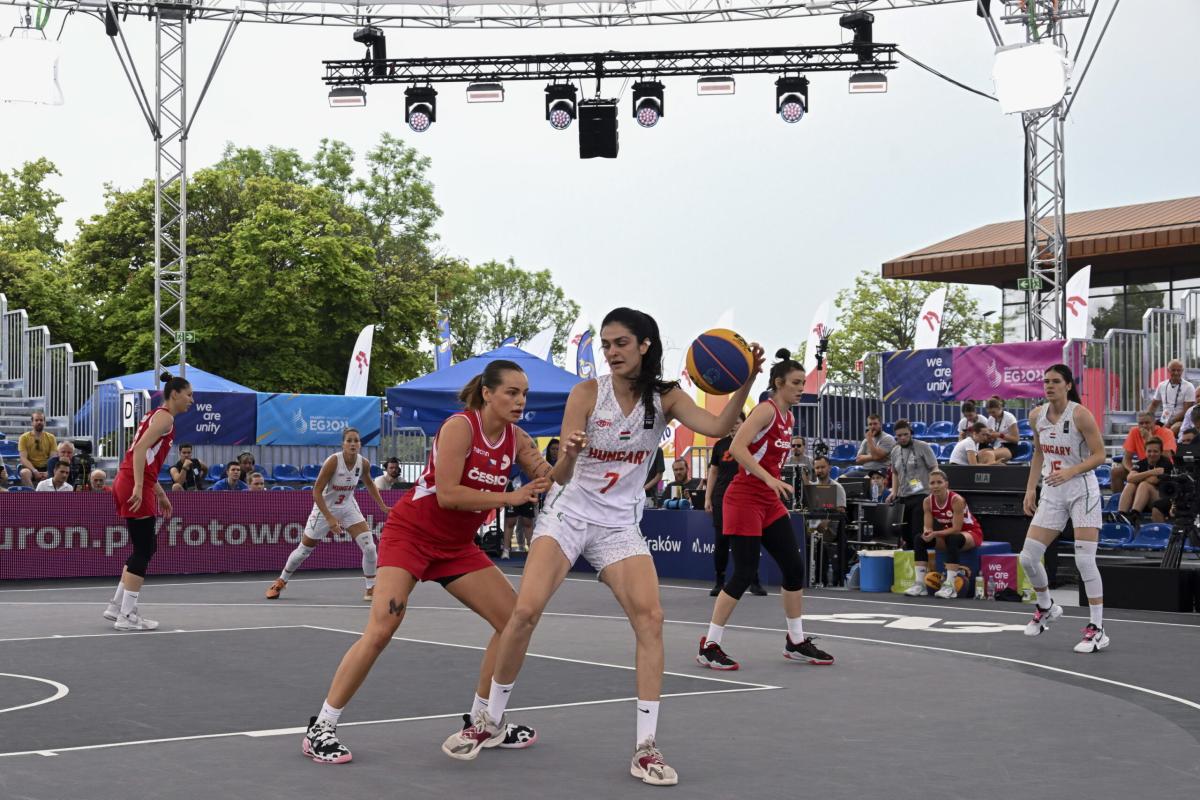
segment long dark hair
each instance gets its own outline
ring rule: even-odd
[[[160,380],[164,383],[163,394],[164,402],[170,399],[173,394],[190,388],[190,384],[185,378],[172,376],[169,372],[165,371],[160,375]]]
[[[790,351],[785,348],[781,348],[775,353],[776,358],[780,360],[773,364],[769,373],[769,385],[772,390],[776,389],[776,380],[784,380],[793,371],[805,371],[802,364],[792,359]]]
[[[1071,370],[1067,365],[1059,363],[1048,367],[1044,372],[1057,372],[1070,386],[1067,394],[1068,400],[1078,403],[1082,402]]]
[[[511,370],[523,373],[523,369],[513,361],[502,359],[498,359],[488,363],[483,372],[472,378],[459,392],[458,399],[470,410],[480,410],[484,403],[482,389],[496,390],[503,383],[503,373]]]
[[[662,367],[663,347],[657,323],[649,314],[626,307],[618,307],[609,312],[602,321],[601,329],[612,323],[619,323],[631,331],[638,342],[649,341],[649,346],[642,358],[640,371],[634,380],[634,390],[642,399],[647,429],[653,428],[655,415],[653,401],[655,393],[663,394],[679,386],[679,381],[665,381],[662,377]]]

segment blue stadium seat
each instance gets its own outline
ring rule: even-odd
[[[17,442],[7,441],[0,441],[0,458],[10,458],[14,459],[19,458],[19,450]]]
[[[951,438],[956,436],[956,427],[954,422],[947,420],[942,420],[933,423],[927,430],[926,435],[932,438]]]
[[[831,465],[830,470],[830,480],[837,480],[841,472],[841,468],[836,465]]]
[[[842,443],[833,448],[830,454],[830,461],[841,463],[854,463],[857,454],[858,448],[854,443]]]
[[[322,465],[320,464],[307,464],[302,467],[300,471],[303,480],[311,482],[315,482],[319,475]]]
[[[21,485],[17,485],[10,487],[9,492],[30,492],[34,491],[32,488]]]
[[[1033,430],[1027,418],[1024,418],[1018,421],[1018,428],[1019,436],[1024,439],[1032,439],[1033,435]]]
[[[314,489],[314,485],[305,485],[296,488],[302,491],[310,492]]]
[[[1132,526],[1126,523],[1109,522],[1104,523],[1099,533],[1099,546],[1108,549],[1125,549],[1134,539],[1134,532]]]
[[[299,469],[293,465],[285,464],[279,464],[274,467],[273,474],[273,481],[277,483],[304,483],[306,479],[301,474]]]
[[[1010,463],[1027,463],[1031,460],[1033,452],[1032,444],[1027,441],[1020,441],[1017,445],[1017,453],[1010,461]]]
[[[910,423],[912,432],[914,437],[919,437],[925,434],[927,429],[926,423],[919,421],[911,421]]]
[[[215,464],[210,466],[207,477],[207,481],[210,483],[214,483],[224,478],[226,469],[224,464]]]
[[[882,426],[882,431],[890,435],[894,435],[894,424],[891,422],[885,422]]]
[[[1108,464],[1102,464],[1095,469],[1098,484],[1102,489],[1111,487],[1111,477],[1112,467]]]
[[[1113,493],[1107,497],[1102,508],[1102,512],[1107,513],[1116,513],[1118,510],[1120,498],[1120,493]]]
[[[380,477],[384,474],[384,470],[378,465],[372,464],[370,468],[370,475],[372,479]]]
[[[289,491],[293,491],[294,487],[286,485],[275,485],[269,488],[273,491],[282,491],[284,490]]]
[[[169,484],[173,484],[174,480],[170,471],[170,466],[164,464],[160,471],[158,479],[159,483]]]
[[[1164,550],[1172,529],[1172,525],[1167,523],[1150,523],[1140,527],[1129,548],[1135,550],[1148,550],[1153,551]]]
[[[942,445],[938,453],[940,460],[948,462],[952,454],[955,447],[955,443],[947,443]]]

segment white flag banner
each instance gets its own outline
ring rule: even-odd
[[[369,366],[373,341],[374,325],[367,325],[360,333],[355,344],[350,361],[345,390],[345,396],[366,396],[369,373]]]
[[[565,350],[565,359],[564,363],[568,371],[575,371],[579,345],[583,337],[589,326],[584,316],[581,315],[573,324],[567,335]]]
[[[946,288],[941,288],[928,295],[924,302],[916,321],[913,349],[918,350],[937,348],[939,344],[945,299],[947,292]]]
[[[1067,282],[1065,303],[1066,307],[1066,339],[1085,339],[1090,337],[1090,311],[1089,296],[1091,269],[1089,264],[1072,276]]]
[[[556,329],[551,327],[540,331],[536,334],[526,343],[521,345],[521,349],[534,355],[544,360],[549,361]]]
[[[827,299],[820,304],[813,316],[810,326],[806,343],[803,365],[806,372],[812,375],[816,370],[816,353],[821,339],[829,335],[831,331],[830,324],[831,301]],[[773,353],[768,353],[768,364],[773,356]]]

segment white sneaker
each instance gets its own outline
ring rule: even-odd
[[[1098,652],[1108,647],[1111,642],[1102,628],[1098,627],[1091,623],[1084,628],[1082,640],[1074,646],[1074,651],[1078,653],[1087,653]]]
[[[499,723],[493,722],[485,709],[479,709],[473,720],[473,724],[448,737],[442,745],[442,750],[446,755],[459,760],[474,760],[482,749],[500,746],[505,740],[506,723],[503,718]]]
[[[120,615],[114,623],[114,629],[121,631],[133,631],[154,630],[159,626],[159,622],[141,617],[136,611],[128,615]]]
[[[656,746],[652,736],[639,745],[632,758],[630,771],[632,776],[638,778],[649,785],[669,786],[678,784],[678,775],[675,769],[666,764],[661,753]]]
[[[935,594],[935,597],[943,599],[951,599],[957,597],[957,592],[955,588],[953,579],[948,581],[944,581],[942,585]]]
[[[922,583],[916,583],[909,587],[904,593],[904,595],[912,597],[925,596],[927,592],[926,586]]]
[[[120,615],[120,605],[110,602],[109,602],[102,616],[106,619],[112,621],[116,621]]]
[[[1037,636],[1049,628],[1050,624],[1058,620],[1063,614],[1063,607],[1053,602],[1049,609],[1043,609],[1035,604],[1035,611],[1032,619],[1027,625],[1024,632],[1026,636]]]

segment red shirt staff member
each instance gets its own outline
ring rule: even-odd
[[[963,497],[950,490],[947,476],[941,469],[934,469],[929,474],[930,495],[923,500],[924,528],[922,535],[914,538],[915,577],[914,584],[904,593],[909,596],[923,596],[927,593],[925,581],[928,571],[935,569],[935,554],[930,551],[930,545],[936,546],[939,541],[945,550],[945,573],[942,586],[934,595],[946,599],[956,597],[955,578],[962,568],[959,562],[959,554],[983,544],[983,534],[979,522],[973,515]]]
[[[791,359],[788,351],[782,348],[776,354],[781,360],[772,366],[769,376],[773,394],[754,409],[735,435],[730,451],[741,467],[724,495],[724,535],[731,538],[734,573],[716,599],[707,635],[701,638],[697,663],[716,670],[737,670],[739,665],[720,648],[724,628],[736,605],[758,572],[761,545],[775,561],[783,574],[782,597],[788,630],[783,655],[788,659],[823,665],[833,664],[833,657],[817,648],[810,637],[803,635],[802,610],[805,569],[788,510],[782,501],[792,495],[794,487],[781,479],[782,466],[789,454],[793,423],[790,408],[799,401],[805,384],[805,372],[801,364]]]
[[[505,576],[474,543],[475,534],[491,512],[513,503],[534,502],[552,483],[568,481],[585,438],[580,431],[564,438],[559,461],[553,468],[544,460],[530,436],[515,426],[523,414],[528,392],[527,376],[515,362],[497,359],[463,388],[459,395],[467,410],[446,419],[435,439],[424,474],[411,492],[391,509],[379,543],[377,580],[368,622],[361,638],[347,651],[335,675],[320,714],[311,719],[302,746],[303,753],[319,763],[343,764],[352,760],[352,753],[337,739],[336,726],[341,713],[403,621],[409,595],[419,581],[435,581],[489,623],[495,631],[485,652],[470,718],[485,710],[499,637],[514,608],[516,594]],[[491,746],[525,747],[536,741],[536,733],[523,726],[508,726]],[[514,462],[534,479],[512,493],[504,492]]]
[[[131,446],[124,456],[114,482],[112,492],[118,515],[125,519],[134,550],[126,561],[119,585],[103,616],[114,621],[114,629],[122,631],[154,630],[159,622],[143,618],[138,612],[138,601],[149,563],[156,550],[156,516],[160,513],[168,519],[174,511],[158,479],[173,442],[175,416],[186,411],[193,402],[191,385],[184,379],[163,372],[163,405],[153,410],[141,421]]]

